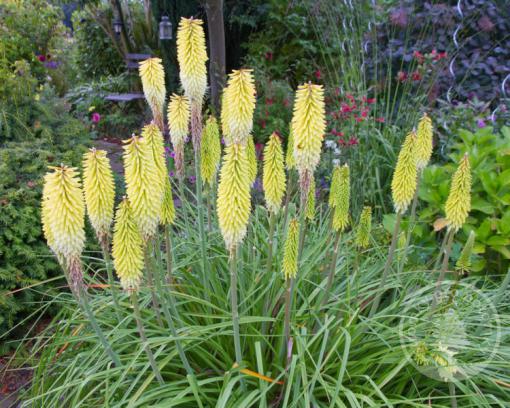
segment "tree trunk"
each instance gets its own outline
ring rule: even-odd
[[[220,96],[225,83],[226,68],[225,67],[225,37],[223,11],[223,0],[206,0],[205,5],[209,38],[210,58],[209,75],[210,73],[211,102],[217,115],[220,111]]]

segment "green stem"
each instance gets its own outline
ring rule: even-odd
[[[438,270],[440,263],[442,259],[443,255],[446,245],[448,237],[448,230],[444,235],[439,252],[439,254],[435,262],[433,269],[434,271]]]
[[[172,244],[170,230],[170,225],[166,224],[168,225],[165,225],[165,240],[166,260],[166,264],[167,272],[166,281],[168,285],[172,285],[173,283],[172,268]]]
[[[237,291],[237,250],[235,249],[230,251],[230,273],[231,283],[230,292],[231,300],[232,318],[234,338],[235,353],[237,365],[242,362],[242,355],[240,339],[239,316],[238,306]]]
[[[202,279],[204,290],[204,296],[207,301],[209,300],[209,280],[206,271],[207,258],[206,245],[206,241],[204,225],[204,217],[202,193],[202,184],[200,168],[200,152],[199,148],[195,148],[195,165],[196,187],[196,195],[198,215],[198,221],[200,240],[201,264]]]
[[[455,233],[453,229],[450,229],[447,234],[448,236],[447,242],[445,250],[441,269],[440,274],[436,283],[435,288],[434,294],[432,302],[432,310],[434,310],[438,303],[440,290],[441,289],[441,285],[444,280],[448,266],[449,258],[451,251],[454,237]]]
[[[286,279],[285,303],[284,325],[284,329],[285,347],[282,348],[282,350],[287,349],[288,352],[290,337],[290,321],[291,315],[292,299],[292,295],[294,283],[294,278]]]
[[[415,193],[413,199],[411,210],[410,218],[409,219],[408,228],[405,245],[403,251],[402,258],[399,267],[399,272],[402,272],[405,266],[407,260],[407,256],[410,243],[416,220],[416,211],[418,200],[418,196],[421,177],[422,172],[420,172],[417,178],[417,183]]]
[[[451,408],[457,408],[457,402],[455,390],[455,385],[453,382],[449,382],[448,385],[449,385],[449,389],[451,402]]]
[[[380,303],[383,292],[382,290],[384,286],[392,264],[395,251],[397,245],[401,222],[402,218],[402,213],[397,211],[395,224],[391,242],[387,258],[384,267],[381,279],[377,289],[377,293],[373,304],[368,317],[372,317],[376,313]]]
[[[341,235],[339,231],[336,234],[333,252],[330,266],[328,276],[326,287],[325,287],[321,301],[318,303],[317,312],[328,302],[329,298],[329,293],[331,289],[336,269],[336,265],[338,257],[338,253],[340,238]]]
[[[91,325],[97,336],[100,342],[112,361],[117,367],[121,367],[122,365],[118,356],[116,352],[114,352],[112,348],[101,329],[89,305],[88,300],[87,294],[84,289],[83,285],[79,285],[79,293],[78,300],[87,316]]]
[[[212,231],[212,213],[211,194],[212,194],[211,189],[208,189],[208,191],[206,191],[206,197],[207,213],[207,217],[208,231]]]
[[[185,206],[187,202],[185,194],[184,185],[184,181],[183,177],[179,177],[179,196],[181,203],[181,212],[183,215],[186,231],[189,238],[191,232],[190,227],[187,208],[185,208]]]
[[[113,301],[117,317],[119,322],[123,320],[120,312],[120,305],[119,305],[117,288],[115,285],[115,281],[113,275],[111,258],[109,253],[106,248],[102,248],[103,258],[105,262],[108,279],[109,285],[111,290],[112,296]]]
[[[286,191],[286,195],[284,205],[285,210],[284,211],[283,221],[283,225],[286,226],[289,212],[289,206],[291,198],[293,188],[294,180],[294,176],[293,178],[294,171],[290,170],[288,172],[288,183]]]
[[[149,243],[146,243],[144,258],[147,277],[147,282],[150,289],[153,308],[155,313],[157,322],[158,322],[159,326],[163,327],[163,323],[161,317],[158,299],[157,296],[154,285],[154,280],[151,267],[150,266],[150,252]]]
[[[138,299],[136,291],[133,291],[131,295],[131,299],[134,311],[135,318],[140,337],[142,341],[144,349],[149,360],[151,366],[156,378],[160,384],[160,385],[164,385],[164,381],[162,377],[159,369],[157,365],[153,354],[148,342],[143,325],[140,312],[138,303]]]
[[[273,249],[273,241],[276,222],[276,215],[270,210],[269,217],[269,225],[268,248],[268,252],[266,264],[266,277],[270,275],[272,269],[273,261],[273,255],[272,257]],[[264,304],[263,312],[262,316],[266,317],[269,311],[271,300],[271,296],[266,296]],[[267,331],[268,323],[267,321],[263,321],[261,328],[261,334],[264,339]]]

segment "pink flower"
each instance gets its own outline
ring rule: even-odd
[[[94,124],[100,123],[99,122],[101,119],[101,115],[99,113],[95,112],[93,113],[92,114],[91,119]]]
[[[368,104],[374,104],[376,101],[376,99],[374,98],[368,98],[367,101]]]
[[[268,52],[265,53],[265,59],[269,61],[272,61],[273,59],[273,53],[268,51]]]
[[[39,62],[45,62],[46,60],[46,56],[44,55],[37,55],[37,58]]]
[[[379,117],[375,119],[375,121],[380,123],[384,123],[385,121],[384,117]]]
[[[421,64],[424,62],[424,57],[422,53],[418,51],[414,51],[413,53],[413,57],[417,59],[418,63]],[[432,52],[435,53],[435,50]]]
[[[358,145],[359,143],[358,139],[354,136],[353,136],[349,139],[348,144],[351,146]]]
[[[422,79],[422,75],[417,71],[414,71],[412,74],[412,80],[417,81],[421,80]]]
[[[269,106],[273,105],[274,101],[274,99],[272,98],[266,98],[265,103],[267,103],[265,104]]]
[[[403,71],[399,71],[397,74],[397,80],[400,82],[404,82],[408,77],[407,73]]]
[[[315,78],[318,80],[320,80],[322,77],[321,71],[320,70],[316,70],[314,73]]]
[[[364,118],[366,118],[368,115],[368,111],[364,110],[361,112],[361,116]]]

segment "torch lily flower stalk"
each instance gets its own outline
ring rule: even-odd
[[[174,158],[176,171],[180,180],[182,180],[184,176],[184,145],[189,132],[190,112],[189,99],[185,96],[181,96],[173,94],[170,98],[167,115],[170,138],[173,148],[175,156]]]
[[[396,217],[394,229],[388,255],[384,267],[377,294],[370,310],[369,316],[373,316],[377,312],[382,296],[382,289],[385,284],[394,256],[398,241],[402,217],[414,197],[417,186],[417,176],[416,153],[415,145],[416,143],[416,136],[415,132],[411,132],[406,137],[399,153],[391,184],[393,201],[396,213]]]
[[[166,93],[164,73],[164,69],[160,58],[150,58],[139,63],[139,72],[145,97],[151,109],[155,122],[162,133],[164,129],[164,116],[163,112],[166,98]]]
[[[104,349],[116,366],[120,367],[121,363],[119,357],[113,350],[102,331],[88,303],[87,293],[84,288],[81,255],[84,246],[85,236],[84,226],[85,210],[84,197],[76,169],[64,165],[49,168],[51,171],[44,176],[43,199],[43,210],[42,219],[45,235],[51,248],[56,254],[62,266],[70,287],[78,302],[87,316],[91,325]]]

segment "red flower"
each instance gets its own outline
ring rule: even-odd
[[[352,103],[354,100],[354,96],[353,98],[352,94],[346,94],[346,98],[350,100]]]
[[[99,122],[101,118],[101,115],[99,113],[95,112],[93,113],[92,114],[91,119],[94,124],[100,123]]]
[[[348,144],[351,146],[358,145],[359,143],[358,139],[354,136],[353,136],[349,139]]]
[[[315,78],[318,80],[320,80],[322,77],[321,71],[320,70],[316,70],[314,73]]]
[[[367,101],[368,104],[374,104],[376,102],[376,98],[368,98]]]
[[[417,60],[419,64],[423,64],[424,60],[424,57],[422,53],[418,51],[414,51],[413,53],[413,57]]]
[[[261,124],[262,129],[265,129],[266,127],[266,122],[267,121],[263,120],[262,119]]]
[[[447,58],[447,54],[448,55],[446,51],[444,52],[442,52],[438,54],[438,59],[440,59]]]
[[[344,113],[350,113],[352,110],[350,106],[344,103],[342,103],[341,106],[341,112]]]
[[[37,55],[37,58],[39,62],[45,62],[46,60],[46,56],[44,55]]]
[[[362,117],[356,117],[356,122],[360,123],[361,122],[364,120]]]
[[[269,61],[272,61],[273,59],[273,53],[268,51],[268,52],[265,53],[265,59]]]
[[[288,99],[284,99],[283,101],[283,105],[286,107],[290,106],[289,105],[289,101]]]
[[[403,71],[399,71],[397,74],[397,80],[400,82],[404,82],[408,77],[407,73]]]
[[[265,103],[267,103],[265,104],[269,106],[273,105],[274,101],[274,99],[272,98],[266,98]]]
[[[361,112],[361,116],[364,118],[366,118],[368,115],[368,111],[364,110]]]
[[[417,81],[421,80],[422,79],[422,75],[417,71],[414,71],[412,74],[412,80]]]
[[[375,119],[375,121],[380,123],[384,123],[385,121],[384,117],[379,117]]]

